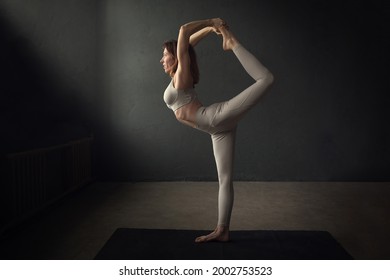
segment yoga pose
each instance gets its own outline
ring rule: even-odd
[[[218,221],[215,230],[208,235],[197,237],[194,242],[223,241],[229,241],[229,227],[234,198],[233,183],[233,167],[235,138],[237,123],[253,106],[257,104],[260,98],[273,81],[273,75],[249,52],[242,46],[229,29],[225,21],[219,18],[191,22],[181,26],[177,41],[173,40],[165,42],[163,46],[163,56],[160,62],[163,64],[164,70],[172,79],[164,93],[164,100],[168,107],[173,110],[176,117],[180,122],[210,134],[211,136],[218,175],[219,184],[218,205]],[[199,82],[199,73],[194,47],[199,41],[210,33],[215,33],[223,36],[223,50],[232,50],[248,74],[254,79],[254,83],[230,100],[204,107],[198,99],[193,86]]]

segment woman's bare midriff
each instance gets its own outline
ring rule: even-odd
[[[199,108],[203,106],[200,102],[199,100],[195,99],[194,100],[190,102],[190,103],[183,106],[174,112],[177,119],[179,121],[183,123],[192,127],[196,127],[196,115]]]

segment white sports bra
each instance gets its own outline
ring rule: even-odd
[[[174,88],[173,83],[173,78],[164,93],[164,94],[163,98],[168,107],[174,111],[178,110],[181,107],[185,105],[190,103],[193,100],[197,98],[197,95],[195,89],[191,88],[183,90]]]

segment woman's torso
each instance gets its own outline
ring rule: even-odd
[[[196,113],[201,106],[202,108],[202,103],[198,99],[195,91],[193,88],[185,90],[183,89],[176,89],[174,85],[174,78],[168,86],[164,94],[164,100],[167,104],[174,112],[175,115],[178,120],[188,125],[192,126],[196,125]],[[172,98],[176,99],[170,104],[168,100]],[[180,107],[176,109],[171,107],[177,106],[176,102]],[[184,102],[184,105],[180,104]]]
[[[193,125],[196,125],[196,114],[200,107],[202,107],[202,106],[201,102],[197,99],[194,99],[189,103],[183,106],[174,112],[176,117],[179,121],[185,121],[189,122]]]

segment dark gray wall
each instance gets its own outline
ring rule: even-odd
[[[390,178],[389,165],[387,111],[389,89],[384,66],[387,49],[383,45],[384,40],[385,12],[379,4],[360,5],[352,1],[212,1],[131,1],[109,0],[100,5],[101,34],[101,76],[99,80],[102,97],[106,106],[104,113],[111,127],[101,167],[108,179],[125,180],[203,180],[216,179],[210,139],[207,135],[178,123],[162,101],[162,94],[169,81],[159,63],[162,42],[167,39],[176,38],[180,25],[189,21],[217,16],[225,19],[245,46],[257,56],[275,75],[275,85],[260,105],[251,112],[239,126],[236,155],[236,180],[386,180]],[[220,37],[209,37],[197,49],[202,79],[197,89],[204,104],[225,100],[250,84],[250,80],[232,54],[222,52]]]
[[[259,58],[275,74],[275,84],[261,103],[240,123],[237,140],[235,178],[239,180],[390,180],[388,125],[389,85],[387,76],[388,40],[386,28],[390,12],[379,1],[363,5],[350,1],[323,0],[315,1],[234,1],[180,0],[150,1],[126,0],[44,1],[0,0],[0,33],[5,42],[0,45],[1,62],[1,105],[2,149],[6,152],[61,142],[93,132],[96,140],[95,161],[97,178],[111,180],[216,180],[216,173],[209,136],[178,123],[161,98],[169,81],[159,62],[162,52],[161,45],[164,40],[177,37],[179,26],[188,21],[218,16],[226,19],[242,43]],[[204,40],[197,48],[202,80],[196,89],[204,105],[225,100],[249,85],[251,81],[233,55],[222,51],[220,38],[213,36]]]
[[[96,48],[97,30],[96,25],[97,9],[96,0],[72,0],[68,1],[56,0],[47,1],[43,0],[28,1],[18,0],[0,0],[0,34],[1,38],[0,49],[0,80],[1,116],[0,120],[1,132],[1,153],[6,153],[59,144],[88,135],[92,132],[95,105],[97,52]]]

